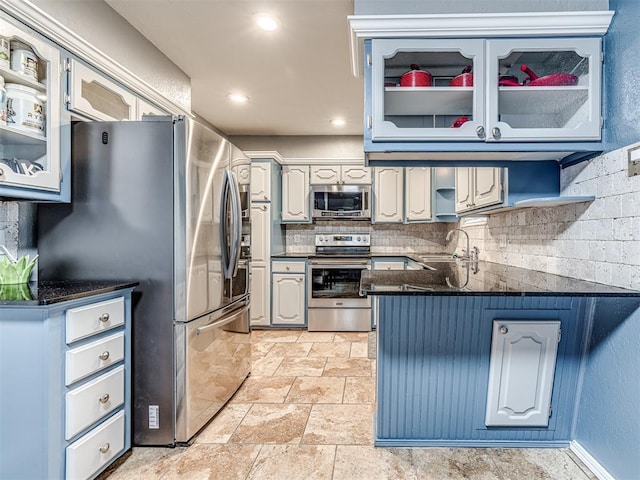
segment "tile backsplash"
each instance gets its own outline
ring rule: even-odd
[[[0,244],[5,246],[13,256],[17,256],[19,244],[18,240],[19,234],[19,202],[0,202]]]
[[[382,225],[361,221],[345,221],[327,222],[324,221],[309,225],[302,225],[290,224],[286,226],[286,253],[314,253],[314,234],[333,233],[362,233],[371,235],[371,251],[375,254],[383,254],[396,255],[400,253],[446,253],[450,248],[445,240],[448,229],[447,224],[439,223],[433,223],[398,225],[386,224]]]
[[[640,176],[631,177],[627,176],[627,149],[640,144],[613,151],[591,160],[563,169],[561,173],[561,187],[563,196],[596,195],[595,201],[544,208],[527,208],[488,216],[487,225],[463,227],[471,236],[471,245],[479,247],[481,260],[527,268],[627,288],[640,289]],[[467,241],[461,236],[458,241],[459,249]]]

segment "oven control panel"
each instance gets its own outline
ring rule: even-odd
[[[370,234],[317,234],[315,237],[315,246],[340,246],[344,247],[355,246],[370,246]]]

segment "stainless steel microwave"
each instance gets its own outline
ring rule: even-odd
[[[371,217],[371,187],[368,185],[317,185],[312,187],[312,217],[317,220],[326,219],[352,219],[369,220]]]

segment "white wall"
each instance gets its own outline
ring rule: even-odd
[[[277,151],[285,160],[293,162],[297,159],[344,160],[364,162],[363,136],[332,136],[231,136],[230,140],[244,151]]]
[[[60,0],[56,1],[46,0],[31,0],[32,3],[98,49],[141,78],[163,95],[190,112],[191,106],[191,79],[175,65],[150,42],[102,0]]]
[[[465,227],[471,238],[471,244],[479,247],[481,260],[505,264],[633,289],[640,290],[640,176],[628,177],[626,148],[609,152],[588,162],[584,162],[561,171],[562,195],[596,195],[595,202],[568,205],[550,208],[528,208],[489,216],[486,226]]]

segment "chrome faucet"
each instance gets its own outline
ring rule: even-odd
[[[470,241],[469,236],[467,232],[461,228],[454,228],[447,233],[446,239],[448,242],[455,231],[459,231],[465,234],[466,236],[466,248],[465,253],[462,258],[470,259],[471,257],[470,246]]]

